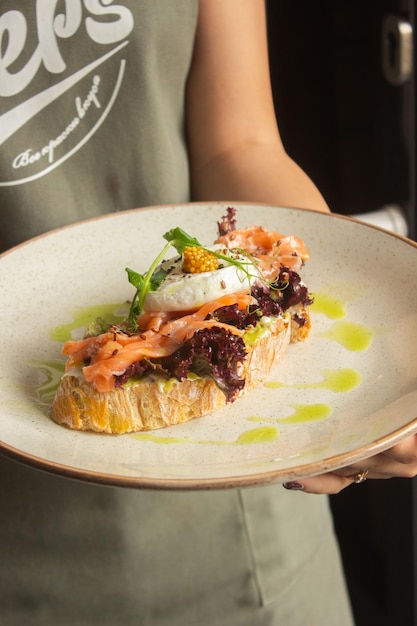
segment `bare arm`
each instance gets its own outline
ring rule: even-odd
[[[187,127],[191,170],[192,196],[193,200],[215,200],[264,202],[277,205],[328,210],[324,199],[310,179],[286,153],[282,143],[276,121],[270,83],[264,4],[264,0],[200,0],[200,11],[194,56],[187,89]]]

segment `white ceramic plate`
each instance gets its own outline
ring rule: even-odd
[[[417,244],[345,217],[260,205],[236,204],[238,228],[260,223],[268,228],[303,237],[312,255],[302,275],[317,299],[312,308],[312,331],[307,342],[290,346],[284,361],[271,373],[268,383],[218,413],[149,434],[113,436],[71,431],[53,423],[48,415],[51,396],[62,366],[61,345],[55,338],[80,325],[86,309],[93,315],[92,307],[124,301],[134,295],[125,275],[125,266],[144,271],[163,245],[162,234],[176,225],[209,245],[217,234],[217,222],[227,211],[223,203],[155,207],[113,214],[54,231],[18,247],[0,257],[1,338],[0,345],[0,451],[16,459],[43,469],[83,480],[136,487],[189,489],[252,485],[291,480],[339,468],[383,450],[417,431]]]

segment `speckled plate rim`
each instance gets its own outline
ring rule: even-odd
[[[0,441],[0,452],[12,460],[19,462],[39,470],[48,472],[71,479],[107,486],[116,486],[124,488],[137,488],[149,490],[167,490],[184,491],[211,490],[254,487],[297,480],[337,470],[385,451],[389,448],[403,441],[408,437],[417,433],[417,418],[406,426],[377,440],[371,445],[362,446],[352,451],[312,463],[300,465],[293,469],[261,472],[250,475],[239,475],[220,478],[209,478],[187,479],[135,477],[79,469],[63,464],[58,464],[20,451]]]
[[[20,450],[0,440],[0,453],[13,460],[41,470],[64,476],[68,478],[107,485],[148,489],[166,489],[185,490],[231,488],[256,486],[302,478],[328,471],[336,470],[386,450],[417,432],[417,417],[405,425],[370,443],[341,454],[329,456],[312,463],[301,464],[289,469],[269,470],[248,475],[232,475],[234,476],[190,479],[180,478],[160,478],[137,476],[128,476],[77,468],[63,463],[55,463]],[[277,207],[264,203],[251,203],[228,201],[204,202],[158,205],[131,209],[120,213],[110,213],[71,224],[47,232],[22,243],[0,254],[0,263],[2,258],[19,249],[30,245],[34,242],[45,237],[49,237],[56,233],[87,223],[111,219],[116,215],[168,208],[185,205],[198,207],[213,206],[239,206],[271,208],[288,210],[287,207]],[[417,243],[401,235],[389,232],[378,226],[347,216],[333,213],[324,217],[328,219],[359,223],[368,229],[378,231],[389,237],[397,239],[416,249]],[[289,210],[313,213],[323,216],[321,212],[305,209],[292,208]]]

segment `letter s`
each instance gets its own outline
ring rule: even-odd
[[[102,44],[114,43],[122,40],[128,36],[133,29],[134,25],[133,17],[131,11],[127,8],[119,5],[109,6],[114,0],[84,0],[85,6],[90,13],[94,15],[111,15],[116,16],[116,20],[99,22],[88,16],[85,21],[87,31],[90,37],[96,42]]]

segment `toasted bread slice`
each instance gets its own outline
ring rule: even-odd
[[[156,429],[184,422],[213,412],[227,405],[226,396],[211,378],[186,379],[181,382],[175,379],[165,380],[156,380],[148,376],[139,381],[105,393],[100,393],[81,377],[67,374],[62,379],[56,394],[52,409],[52,417],[55,422],[73,429],[119,434]],[[303,312],[306,322],[302,327],[288,319],[277,319],[255,345],[247,347],[247,355],[239,373],[245,378],[245,385],[239,395],[243,395],[266,379],[273,365],[282,358],[290,341],[304,340],[310,327],[308,313],[303,307]]]

